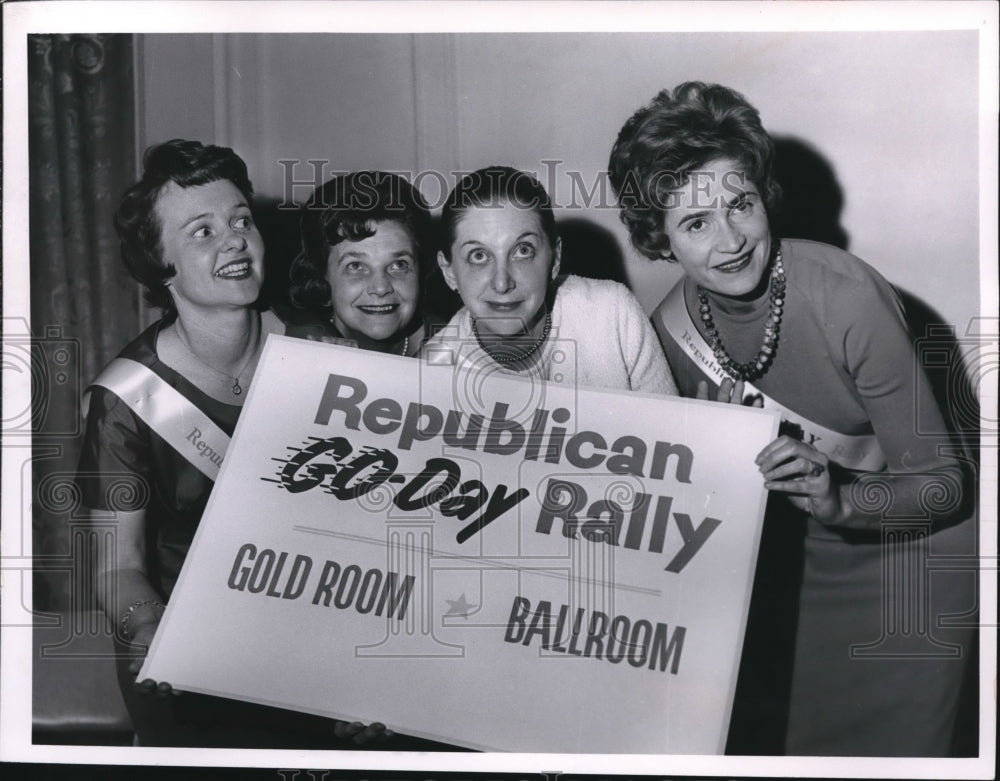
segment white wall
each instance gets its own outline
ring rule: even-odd
[[[552,196],[563,205],[571,200],[569,170],[578,171],[589,187],[603,173],[612,142],[625,118],[662,88],[690,79],[721,82],[742,91],[760,110],[765,126],[775,135],[795,138],[808,144],[830,163],[846,198],[841,223],[850,238],[849,248],[963,330],[979,302],[977,107],[977,39],[973,32],[767,33],[371,35],[265,35],[143,36],[141,78],[143,143],[151,143],[179,135],[230,144],[247,159],[258,193],[280,199],[287,192],[280,159],[327,159],[326,171],[371,167],[403,171],[439,171],[453,184],[453,173],[498,161],[545,173],[544,160],[560,160]],[[650,310],[677,277],[676,266],[645,261],[630,249],[615,209],[590,208],[572,213],[611,231],[626,257],[628,279],[643,305]],[[424,192],[431,200],[440,199],[436,179],[424,178]],[[301,202],[309,187],[298,187],[293,194]],[[299,179],[312,175],[310,167],[297,168]]]

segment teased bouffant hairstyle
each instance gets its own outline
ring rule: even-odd
[[[662,90],[649,105],[638,110],[623,126],[612,150],[609,165],[610,179],[621,209],[621,219],[628,228],[633,246],[647,258],[671,260],[669,239],[664,230],[664,215],[670,192],[685,183],[695,170],[721,158],[729,158],[739,163],[759,190],[769,217],[773,220],[780,202],[781,190],[773,175],[774,143],[761,124],[758,111],[739,93],[722,85],[686,82],[671,90]]]
[[[166,315],[174,314],[174,305],[165,282],[177,272],[173,266],[163,262],[160,223],[155,212],[155,203],[163,187],[170,181],[183,188],[202,185],[221,180],[229,180],[250,203],[253,191],[245,162],[231,149],[188,140],[175,139],[148,148],[144,154],[142,178],[124,193],[114,218],[114,224],[119,237],[121,257],[130,274],[145,287],[145,298],[152,305],[163,309]]]
[[[457,224],[466,210],[476,207],[495,207],[507,203],[533,210],[539,217],[543,231],[551,244],[555,245],[558,237],[552,203],[543,186],[529,173],[505,166],[490,166],[473,172],[462,178],[450,193],[443,207],[440,220],[439,248],[449,260]]]
[[[424,256],[432,251],[430,212],[425,199],[407,180],[396,174],[380,171],[358,171],[333,178],[315,189],[309,201],[303,206],[300,217],[301,251],[292,263],[290,297],[295,305],[302,308],[321,309],[331,305],[331,290],[326,276],[330,249],[343,241],[361,241],[374,235],[379,222],[395,222],[404,228],[414,242],[416,259],[422,275],[433,265]]]

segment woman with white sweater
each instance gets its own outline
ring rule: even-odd
[[[499,370],[561,384],[660,394],[677,395],[677,389],[650,322],[629,290],[617,282],[559,275],[561,248],[550,199],[541,184],[530,174],[511,168],[496,166],[475,171],[462,179],[449,195],[441,214],[442,242],[437,258],[447,284],[460,295],[464,306],[423,349],[428,361]]]

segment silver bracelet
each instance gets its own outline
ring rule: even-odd
[[[130,605],[124,612],[120,620],[121,634],[124,639],[130,639],[130,634],[128,630],[128,623],[134,612],[138,608],[145,606],[156,606],[165,609],[165,604],[157,600],[139,600]]]

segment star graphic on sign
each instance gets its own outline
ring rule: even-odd
[[[467,618],[472,608],[476,607],[467,601],[464,591],[459,598],[455,600],[445,600],[449,605],[449,609],[444,616],[459,616]]]

